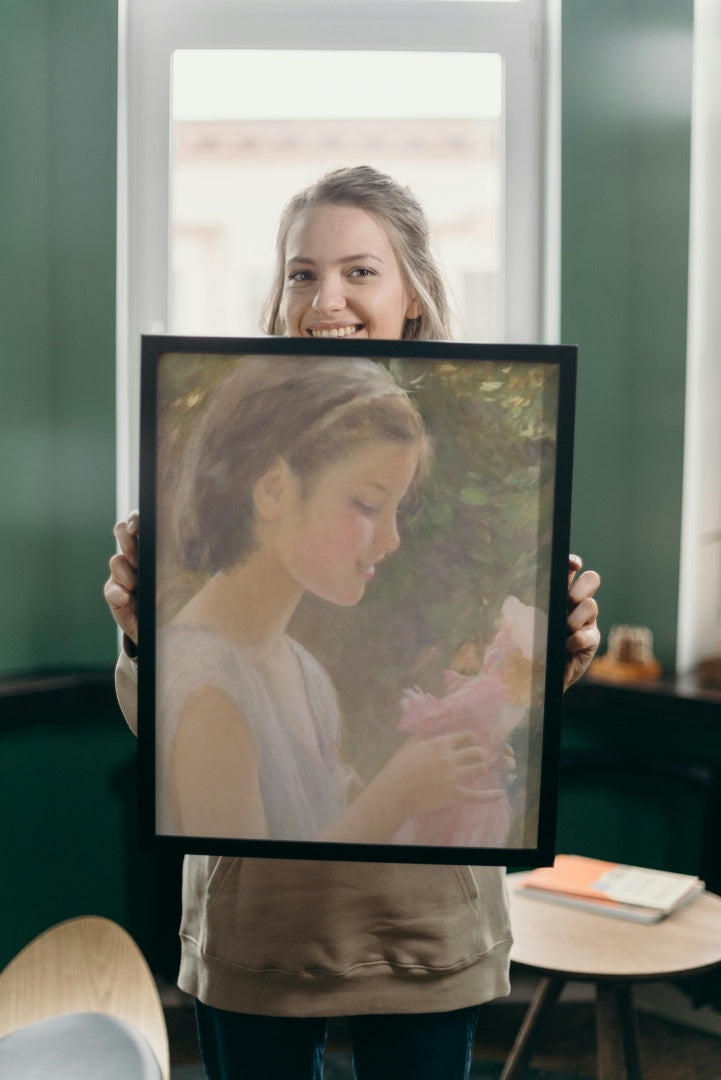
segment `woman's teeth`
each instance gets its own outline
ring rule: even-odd
[[[347,337],[356,333],[360,327],[358,324],[352,326],[348,326],[329,329],[318,329],[320,330],[311,329],[310,333],[312,337],[329,338]]]

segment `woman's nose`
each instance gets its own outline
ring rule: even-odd
[[[384,555],[391,554],[397,550],[400,545],[400,536],[397,523],[396,515],[394,514],[381,523],[378,537],[379,545],[382,549]]]
[[[334,275],[329,275],[319,278],[313,304],[315,310],[323,314],[337,312],[345,306],[345,299],[341,281]]]

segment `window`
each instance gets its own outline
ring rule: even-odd
[[[432,224],[436,251],[447,274],[457,313],[457,337],[493,341],[502,337],[502,139],[503,69],[497,54],[291,50],[185,50],[174,53],[172,72],[173,137],[171,147],[169,331],[180,333],[257,334],[263,297],[271,278],[276,223],[288,197],[329,169],[369,162],[411,187],[421,199]],[[259,102],[255,88],[265,82],[270,88]]]
[[[373,163],[408,184],[419,194],[431,219],[436,251],[445,268],[458,318],[458,337],[480,340],[555,340],[557,245],[554,228],[544,230],[546,177],[554,156],[543,154],[549,130],[547,55],[551,54],[554,0],[367,0],[361,5],[341,0],[306,0],[300,5],[282,0],[126,0],[120,6],[118,342],[118,505],[122,514],[136,502],[139,340],[142,332],[258,334],[258,314],[268,286],[274,231],[280,209],[295,190],[340,164]]]

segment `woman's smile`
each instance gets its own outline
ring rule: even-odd
[[[308,327],[306,331],[311,337],[330,338],[340,338],[356,336],[364,328],[363,324],[357,323],[337,326],[336,325],[328,326],[324,325]]]

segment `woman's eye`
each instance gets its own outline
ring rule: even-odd
[[[298,270],[290,273],[288,278],[289,282],[304,283],[311,280],[311,272],[307,270]]]
[[[368,516],[370,516],[377,512],[378,508],[365,502],[360,499],[354,499],[353,501],[356,508],[362,513]]]
[[[361,279],[375,276],[375,272],[371,268],[365,267],[358,267],[350,270],[350,277],[361,278]]]

